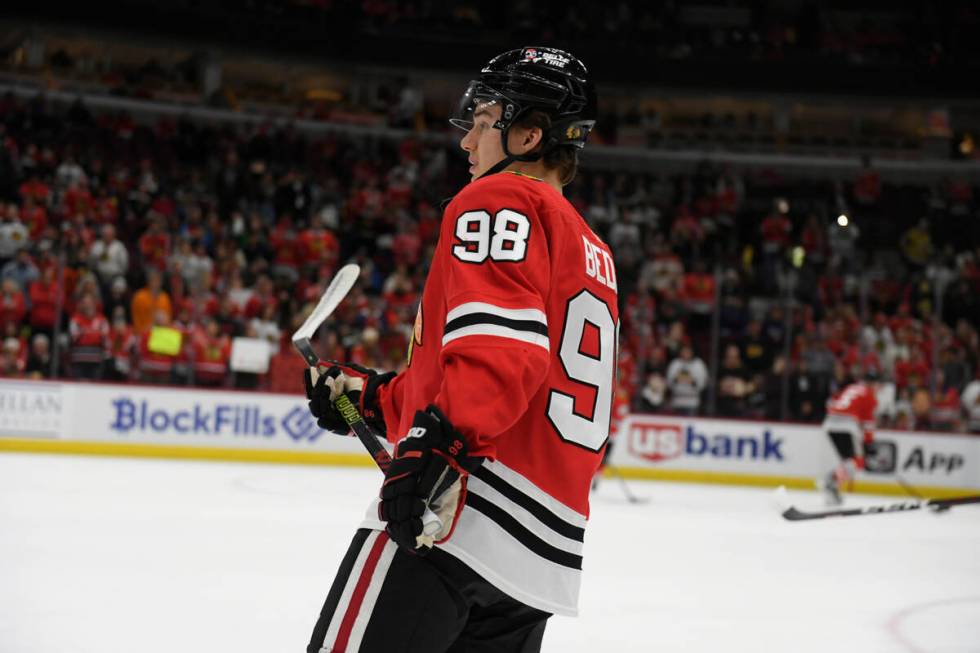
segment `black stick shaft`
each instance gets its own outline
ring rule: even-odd
[[[340,394],[334,402],[338,410],[351,429],[368,451],[378,466],[383,472],[387,472],[391,462],[391,456],[383,446],[346,394]]]

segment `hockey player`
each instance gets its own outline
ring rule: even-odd
[[[438,242],[419,307],[405,372],[381,374],[351,365],[336,365],[321,375],[307,371],[309,406],[323,428],[345,434],[348,428],[331,403],[340,391],[352,397],[369,423],[396,445],[393,463],[337,574],[307,651],[438,652],[447,651],[537,652],[550,614],[576,614],[590,483],[607,441],[613,392],[618,321],[616,276],[610,251],[560,193],[576,172],[577,156],[594,124],[597,97],[584,65],[569,53],[543,46],[509,51],[491,60],[466,90],[453,124],[466,131],[459,145],[467,152],[472,180],[445,208]],[[420,518],[427,506],[441,517],[443,527],[436,533],[425,532]]]
[[[873,456],[875,417],[877,403],[876,394],[877,373],[871,371],[866,373],[864,382],[853,383],[848,385],[828,401],[827,414],[822,427],[830,439],[841,460],[818,485],[823,489],[828,505],[840,505],[843,501],[839,490],[843,486],[850,486],[857,470],[863,470],[865,466],[865,456]]]

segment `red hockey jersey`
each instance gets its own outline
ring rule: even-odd
[[[877,406],[877,400],[874,390],[870,386],[860,383],[855,383],[847,386],[833,397],[827,404],[828,416],[834,416],[850,418],[859,423],[864,435],[865,441],[870,441],[873,436],[873,431],[875,424],[875,418],[874,414]]]
[[[613,397],[618,323],[616,276],[610,251],[560,193],[541,180],[506,172],[475,181],[458,194],[445,210],[440,236],[419,308],[407,369],[381,390],[379,397],[392,442],[407,433],[416,411],[434,402],[468,439],[472,453],[488,459],[469,479],[466,504],[451,538],[440,546],[518,600],[554,613],[575,614],[590,485],[608,436]]]

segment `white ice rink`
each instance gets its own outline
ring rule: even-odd
[[[302,651],[334,573],[379,478],[376,470],[0,454],[0,653],[285,653]],[[632,482],[633,491],[652,499],[645,505],[627,505],[616,482],[609,480],[597,491],[587,536],[580,618],[553,618],[545,635],[545,652],[768,653],[962,653],[980,651],[980,506],[957,507],[944,515],[909,513],[796,523],[784,522],[770,503],[770,490]],[[790,494],[800,506],[819,506],[815,493]],[[862,496],[851,503],[882,501]]]

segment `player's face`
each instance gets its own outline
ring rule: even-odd
[[[505,157],[500,136],[501,132],[493,127],[495,123],[500,117],[502,109],[499,104],[491,102],[477,105],[473,114],[473,125],[460,142],[460,146],[468,153],[469,169],[472,180],[476,179]]]

